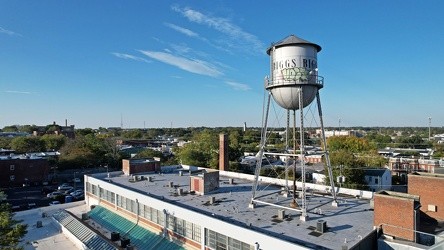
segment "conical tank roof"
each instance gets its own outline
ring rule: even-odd
[[[317,52],[321,51],[322,48],[318,45],[308,41],[295,36],[292,34],[287,37],[276,43],[273,43],[266,51],[268,55],[270,55],[270,51],[273,47],[277,48],[287,46],[294,44],[305,44],[314,46],[317,50]]]

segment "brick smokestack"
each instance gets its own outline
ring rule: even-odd
[[[219,170],[224,171],[228,171],[229,167],[228,162],[229,164],[228,157],[228,135],[226,134],[220,134],[219,153]]]

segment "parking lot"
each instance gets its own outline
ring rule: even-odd
[[[52,199],[47,197],[46,194],[42,194],[42,189],[46,186],[30,186],[26,187],[20,187],[3,190],[6,195],[7,193],[7,202],[13,206],[15,211],[30,209],[28,205],[33,203],[38,207],[48,206]],[[83,189],[83,182],[79,183],[76,183],[76,189]],[[57,185],[52,187],[57,188]],[[74,183],[70,183],[71,185]]]

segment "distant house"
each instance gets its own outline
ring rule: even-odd
[[[380,190],[391,190],[392,186],[392,175],[389,169],[368,169],[364,170],[365,178],[370,191],[376,192]],[[326,176],[324,170],[319,170],[312,173],[313,183],[318,184],[326,184]]]
[[[392,174],[390,170],[388,169],[366,169],[365,171],[364,169],[365,179],[366,181],[370,191],[377,192],[381,190],[391,190],[392,186]]]
[[[312,179],[313,183],[318,184],[324,184],[325,186],[326,182],[326,176],[324,172],[324,170],[320,170],[320,171],[313,172],[312,175]]]
[[[362,137],[362,134],[357,131],[351,130],[330,130],[332,131],[325,130],[325,137],[327,138],[333,136],[351,136]],[[318,129],[317,131],[316,129],[316,134],[322,136],[322,130]]]
[[[323,154],[310,154],[305,156],[305,161],[309,163],[315,164],[322,163],[323,158]]]
[[[389,158],[388,169],[392,171],[393,175],[400,176],[403,181],[407,181],[407,175],[414,172],[442,173],[444,168],[444,163],[442,160],[434,159],[428,159],[421,157],[421,158],[409,156],[410,157],[393,157]]]
[[[439,135],[434,135],[433,137],[433,141],[434,140],[438,143],[444,143],[444,134],[437,134]]]
[[[378,149],[378,154],[382,155],[386,157],[411,157],[411,155],[405,153],[413,152],[417,153],[423,157],[429,157],[433,155],[434,151],[435,150],[429,149],[420,149],[400,148],[395,148],[387,147],[383,149]]]

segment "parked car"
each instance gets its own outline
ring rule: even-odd
[[[51,206],[57,205],[61,204],[60,201],[52,201],[48,204]]]
[[[68,195],[73,192],[76,191],[74,188],[69,188],[71,189],[64,190],[62,193],[66,195]]]
[[[85,198],[84,193],[83,193],[79,195],[74,197],[75,200],[84,200]]]
[[[77,190],[75,191],[70,193],[71,196],[76,197],[85,193],[84,192],[83,190]]]
[[[66,183],[63,184],[58,187],[59,190],[67,190],[73,188],[73,187]]]
[[[49,198],[53,198],[59,195],[62,195],[63,193],[58,191],[54,191],[54,192],[47,194],[48,199]]]
[[[80,183],[81,182],[80,178],[74,178],[73,181],[75,183]]]

